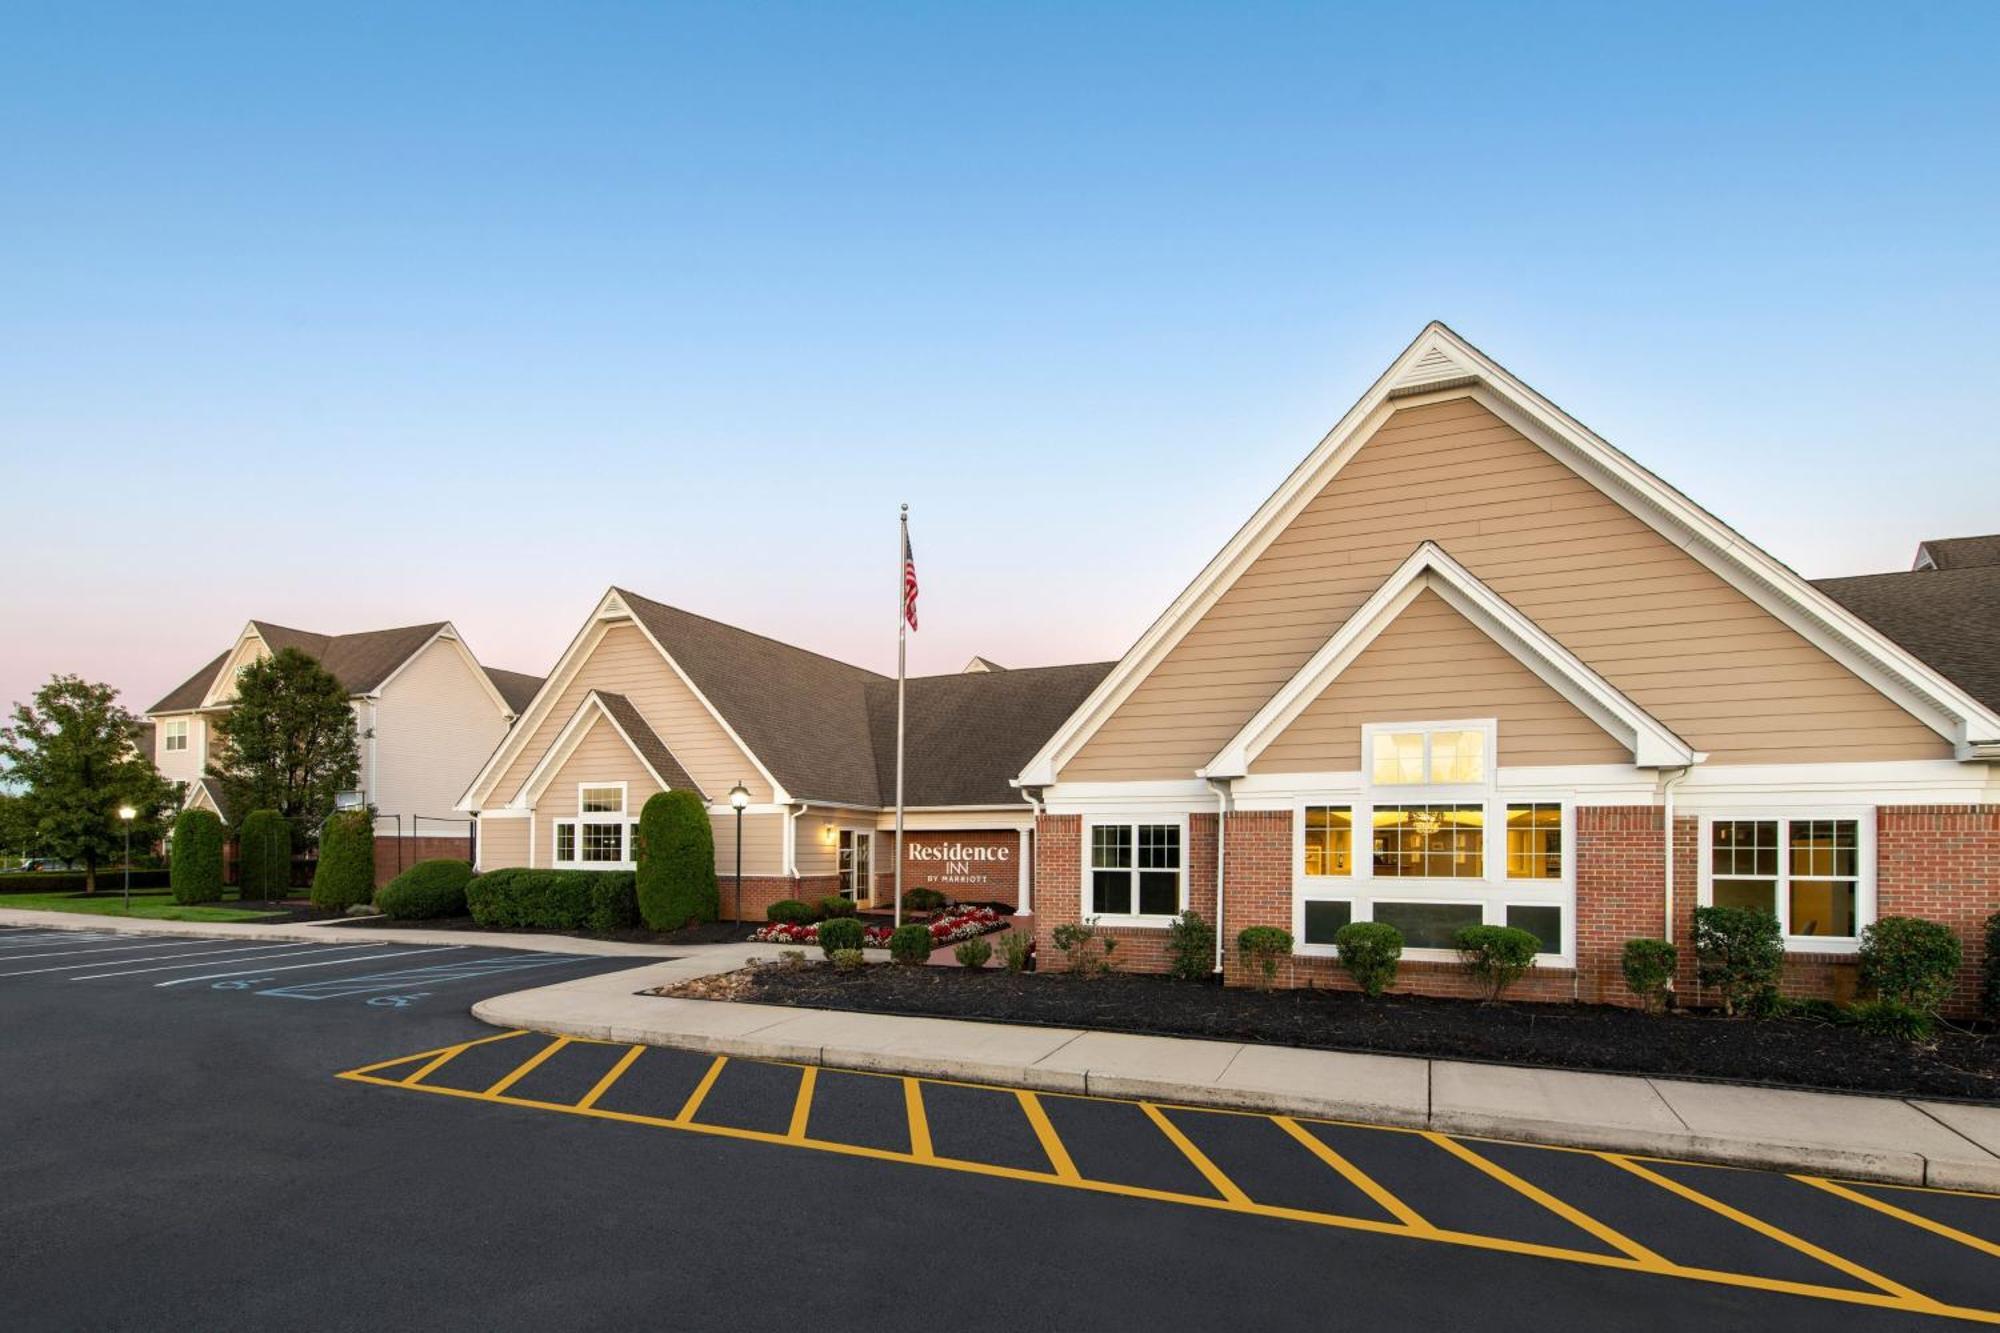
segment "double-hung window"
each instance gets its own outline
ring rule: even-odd
[[[633,844],[637,824],[627,814],[627,787],[625,783],[585,784],[578,785],[577,817],[560,820],[554,822],[554,862],[558,867],[603,869],[630,868],[636,860]]]
[[[1858,813],[1828,817],[1817,814],[1791,816],[1721,817],[1705,820],[1705,901],[1711,905],[1761,909],[1775,916],[1789,945],[1804,950],[1841,951],[1855,946],[1862,926],[1872,919],[1872,820]]]
[[[183,718],[166,720],[161,725],[161,748],[163,752],[185,752],[189,747],[189,721]]]
[[[1164,921],[1184,911],[1186,892],[1186,822],[1094,821],[1088,825],[1085,850],[1087,899],[1083,915],[1087,918],[1127,918],[1142,921]]]

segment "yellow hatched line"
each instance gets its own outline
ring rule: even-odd
[[[695,1088],[683,1104],[674,1119],[678,1124],[690,1124],[727,1062],[728,1056],[717,1055]]]
[[[642,1044],[634,1044],[591,1089],[577,1105],[577,1109],[586,1110],[594,1106],[597,1102],[629,1069],[647,1048]]]
[[[1268,1117],[1280,1128],[1363,1192],[1368,1197],[1412,1230],[1429,1232],[1436,1229],[1412,1208],[1290,1117],[1281,1115]]]
[[[569,1036],[557,1036],[545,1047],[487,1089],[487,1093],[496,1095],[505,1092],[572,1042]]]
[[[1183,1194],[1087,1178],[1067,1179],[1051,1173],[950,1158],[922,1158],[896,1150],[819,1140],[793,1140],[775,1133],[617,1111],[429,1085],[408,1086],[401,1081],[350,1071],[335,1077],[391,1088],[767,1144],[803,1148],[846,1156],[929,1167],[974,1175],[1272,1218],[1379,1235],[1399,1236],[1481,1250],[1547,1258],[1618,1271],[1657,1273],[1722,1286],[1809,1297],[1847,1304],[1951,1317],[2000,1326],[2000,1312],[1901,1298],[1882,1292],[1836,1287],[1663,1263],[1659,1267],[1626,1257],[1442,1229],[1420,1230],[1396,1223],[1255,1203],[1237,1203],[1212,1196]]]
[[[344,1072],[339,1077],[354,1077],[371,1074],[377,1071],[450,1052],[456,1053],[472,1046],[505,1040],[527,1034],[526,1029],[508,1031],[450,1046],[432,1049],[366,1065]]]
[[[1079,1173],[1036,1094],[1028,1089],[1016,1089],[1015,1094],[1055,1174],[1060,1178],[1071,1181],[1079,1179]]]
[[[920,1080],[905,1075],[903,1082],[911,1148],[909,1155],[917,1161],[936,1162],[926,1113],[922,1097]]]
[[[1426,1131],[1424,1137],[1614,1248],[1621,1251],[1652,1272],[1675,1267],[1669,1260],[1536,1186],[1470,1148],[1442,1134]]]
[[[803,1140],[806,1136],[818,1070],[816,1066],[807,1065],[801,1067],[801,1078],[787,1136],[794,1140]]]
[[[1223,1198],[1233,1203],[1246,1204],[1250,1202],[1248,1196],[1162,1112],[1153,1103],[1141,1101],[1139,1107]]]
[[[1938,1303],[1910,1288],[1763,1220],[1741,1211],[1694,1188],[1660,1174],[1619,1154],[1604,1153],[1603,1158],[1635,1175],[1739,1224],[1911,1304],[1928,1307]]]
[[[1995,1257],[2000,1257],[2000,1245],[1861,1193],[1826,1179],[1796,1173],[1792,1178],[1799,1181],[1906,1223],[1926,1230]]]

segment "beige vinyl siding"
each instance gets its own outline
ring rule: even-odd
[[[836,874],[839,868],[839,833],[845,830],[873,832],[879,817],[872,813],[843,812],[835,814],[818,811],[810,811],[799,819],[794,855],[799,874],[807,876]],[[878,840],[878,851],[888,848],[892,838]],[[830,824],[833,830],[830,836],[827,831]]]
[[[528,866],[530,821],[522,818],[499,818],[481,817],[477,825],[478,868],[481,872],[508,867]]]
[[[1719,764],[1932,758],[1950,756],[1948,743],[1476,402],[1460,397],[1394,412],[1061,771],[1064,781],[1179,778],[1206,763],[1419,544],[1430,538],[1639,704]],[[1742,709],[1751,700],[1771,700],[1769,708]]]
[[[768,786],[737,745],[640,630],[629,621],[610,625],[586,654],[583,663],[484,800],[494,804],[509,802],[592,688],[626,695],[712,801],[722,800],[739,779],[751,791],[753,803],[767,803],[773,798]]]
[[[1631,752],[1437,595],[1427,589],[1419,595],[1251,764],[1251,773],[1343,772],[1361,769],[1360,735],[1364,723],[1483,718],[1498,719],[1497,762],[1508,767],[1629,762]]]
[[[211,705],[232,700],[236,693],[235,682],[238,671],[271,654],[268,647],[258,634],[250,633],[243,638],[220,671],[204,704]]]
[[[626,783],[626,815],[636,820],[646,800],[660,788],[615,728],[599,713],[570,753],[556,768],[535,803],[535,865],[545,867],[554,865],[554,821],[576,817],[579,809],[578,788],[581,784]]]
[[[786,814],[772,812],[747,813],[742,816],[743,870],[745,877],[769,877],[783,874],[783,826]],[[717,867],[724,904],[728,904],[735,867],[736,841],[736,815],[726,807],[720,811],[711,810]]]
[[[194,783],[203,776],[207,737],[205,720],[197,714],[155,714],[151,719],[154,723],[155,767],[168,782]],[[188,743],[186,750],[170,751],[165,749],[165,724],[168,720],[185,721],[188,726]]]
[[[458,644],[439,638],[423,649],[388,682],[374,708],[376,776],[370,798],[382,813],[426,817],[418,832],[443,832],[436,820],[463,821],[452,809],[506,732],[506,718]]]

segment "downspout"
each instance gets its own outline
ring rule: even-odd
[[[784,874],[795,881],[799,878],[796,854],[797,820],[809,811],[809,803],[799,802],[788,818],[784,851]]]
[[[1664,846],[1663,939],[1671,945],[1674,940],[1674,915],[1676,879],[1675,845],[1676,841],[1674,786],[1689,775],[1691,768],[1683,765],[1670,777],[1663,777],[1661,783],[1664,812]],[[1670,976],[1666,987],[1670,995],[1675,991],[1675,978]]]
[[[1229,779],[1206,779],[1218,795],[1218,815],[1216,837],[1216,887],[1215,958],[1213,972],[1219,976],[1224,972],[1225,947],[1223,923],[1225,915],[1224,904],[1226,827],[1229,808]]]
[[[1043,801],[1036,789],[1024,786],[1018,788],[1023,800],[1030,804],[1035,819],[1034,838],[1030,845],[1035,855],[1039,856],[1039,823],[1044,811]],[[1025,902],[1026,914],[1033,915],[1033,884],[1034,866],[1031,864],[1025,868],[1027,872]]]

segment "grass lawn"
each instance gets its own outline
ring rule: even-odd
[[[278,914],[211,905],[186,906],[175,903],[169,894],[154,892],[132,894],[130,917],[160,920],[208,922],[262,920]],[[69,893],[31,894],[12,893],[0,895],[0,907],[30,910],[47,910],[110,916],[126,916],[122,895],[115,886],[101,886],[96,895],[87,897]]]

